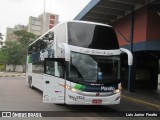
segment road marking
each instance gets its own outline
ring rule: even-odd
[[[121,95],[122,97],[128,99],[132,101],[141,103],[146,104],[150,106],[155,107],[159,109],[160,109],[160,105],[155,104],[141,100],[133,98],[123,95]]]

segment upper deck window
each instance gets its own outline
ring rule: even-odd
[[[119,49],[119,45],[118,42],[117,37],[113,28],[112,27],[99,25],[93,24],[83,23],[73,22],[69,22],[68,25],[68,44],[77,46],[89,48],[96,49],[102,49],[106,50]]]

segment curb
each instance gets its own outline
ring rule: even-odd
[[[27,75],[0,75],[0,77],[16,77],[25,76]]]

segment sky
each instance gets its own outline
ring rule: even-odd
[[[91,1],[89,0],[0,0],[0,31],[4,36],[6,33],[6,27],[12,27],[13,29],[14,25],[20,24],[25,25],[27,25],[28,24],[29,16],[32,16],[37,17],[44,12],[44,2],[45,4],[45,12],[49,12],[54,14],[58,14],[59,16],[59,20],[60,22],[69,20],[73,20],[76,15]]]

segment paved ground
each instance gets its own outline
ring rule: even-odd
[[[130,92],[123,90],[122,93],[123,93],[122,97],[126,99],[128,99],[135,102],[141,103],[145,105],[154,107],[160,110],[160,89],[156,90],[149,90],[139,89],[137,90],[135,91],[137,92],[131,93]]]
[[[94,120],[98,119],[103,120],[107,119],[110,120],[115,120],[119,119],[128,120],[128,118],[119,118],[115,117],[107,118],[102,117],[104,114],[100,114],[94,111],[94,110],[98,110],[105,111],[105,114],[110,114],[112,114],[109,112],[116,112],[120,113],[122,111],[126,111],[124,112],[131,111],[159,111],[160,109],[156,107],[146,104],[141,103],[137,101],[131,100],[124,97],[122,97],[121,103],[120,105],[108,106],[77,106],[79,105],[74,106],[60,105],[50,104],[46,104],[42,102],[42,92],[39,91],[35,89],[35,90],[30,89],[27,84],[25,80],[25,77],[1,77],[0,80],[0,111],[78,111],[78,110],[83,111],[85,110],[92,111],[94,112],[89,113],[87,112],[82,113],[82,115],[83,119],[84,120]],[[57,119],[67,119],[71,119],[76,119],[72,117],[68,117],[66,118],[62,116],[61,118],[59,117],[53,119]],[[142,117],[140,118],[139,117],[133,118],[130,117],[130,119],[143,119]],[[47,120],[52,118],[42,118],[39,120]],[[148,118],[143,118],[146,120],[150,120],[151,118],[152,117]],[[59,112],[59,114],[64,114],[64,112]],[[98,117],[89,117],[91,116],[95,115]],[[152,118],[152,119],[157,120],[159,119],[157,118]],[[77,119],[82,119],[82,118],[75,118]],[[123,94],[124,96],[127,94]],[[3,120],[4,119],[0,118],[0,120],[2,119]],[[14,119],[17,120],[17,118]]]
[[[144,104],[145,103],[147,104],[152,106],[153,107],[157,107],[157,103],[158,104],[158,108],[160,108],[160,102],[159,104],[160,94],[160,83],[158,86],[159,91],[149,91],[149,92],[145,90],[146,91],[142,90],[139,90],[135,92],[137,93],[133,93],[131,94],[125,90],[122,92],[126,94],[127,95],[125,96],[121,95],[123,96],[121,97],[125,97],[127,100],[127,97],[126,96],[132,96],[133,99],[129,99],[135,101],[134,99],[138,97],[141,101],[138,101]],[[18,77],[23,76],[27,75],[25,73],[11,72],[0,72],[0,77]],[[151,102],[154,104],[148,104],[149,103]],[[16,78],[18,79],[20,78]]]

